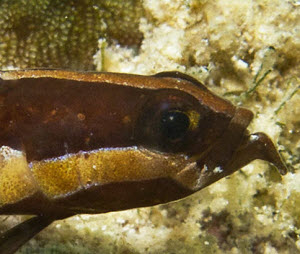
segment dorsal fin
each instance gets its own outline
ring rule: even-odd
[[[188,75],[184,73],[177,71],[168,71],[164,72],[161,72],[153,75],[153,77],[163,77],[170,78],[179,79],[191,82],[193,84],[199,88],[205,91],[208,91],[207,87],[205,86],[200,82],[196,79],[191,76]]]

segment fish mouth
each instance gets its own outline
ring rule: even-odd
[[[268,162],[275,166],[281,175],[284,175],[289,171],[272,141],[266,134],[260,132],[251,134],[250,135],[246,129],[241,139],[241,141],[227,158],[226,160],[220,160],[214,148],[210,149],[206,154],[196,155],[190,158],[192,161],[182,170],[176,175],[176,180],[193,191],[197,191],[231,174],[248,164],[257,159],[263,160]],[[222,139],[220,139],[220,145],[217,144],[217,149],[223,144]]]

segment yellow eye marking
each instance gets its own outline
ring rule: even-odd
[[[199,113],[193,110],[189,110],[191,111],[187,111],[187,115],[188,115],[190,122],[190,126],[188,127],[192,130],[196,129],[198,126],[199,121],[201,116],[200,115]]]

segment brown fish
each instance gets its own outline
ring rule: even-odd
[[[12,253],[37,233],[53,221],[82,213],[101,213],[155,205],[183,198],[234,172],[253,160],[258,159],[269,161],[277,167],[281,174],[285,174],[287,170],[271,140],[263,133],[248,134],[247,128],[253,117],[253,113],[246,109],[238,107],[215,95],[199,82],[190,76],[177,72],[164,72],[151,76],[111,73],[74,72],[58,70],[25,70],[19,71],[0,72],[0,214],[31,214],[35,217],[18,225],[0,236],[0,253]]]

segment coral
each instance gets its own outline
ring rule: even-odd
[[[85,0],[81,1],[71,0],[36,0],[32,1],[20,0],[4,0],[0,2],[0,69],[9,67],[18,68],[30,68],[43,67],[77,69],[83,70],[94,69],[92,56],[95,54],[97,47],[97,39],[106,37],[109,42],[116,41],[122,45],[139,45],[142,38],[142,34],[138,29],[140,17],[143,15],[143,9],[140,0]]]

